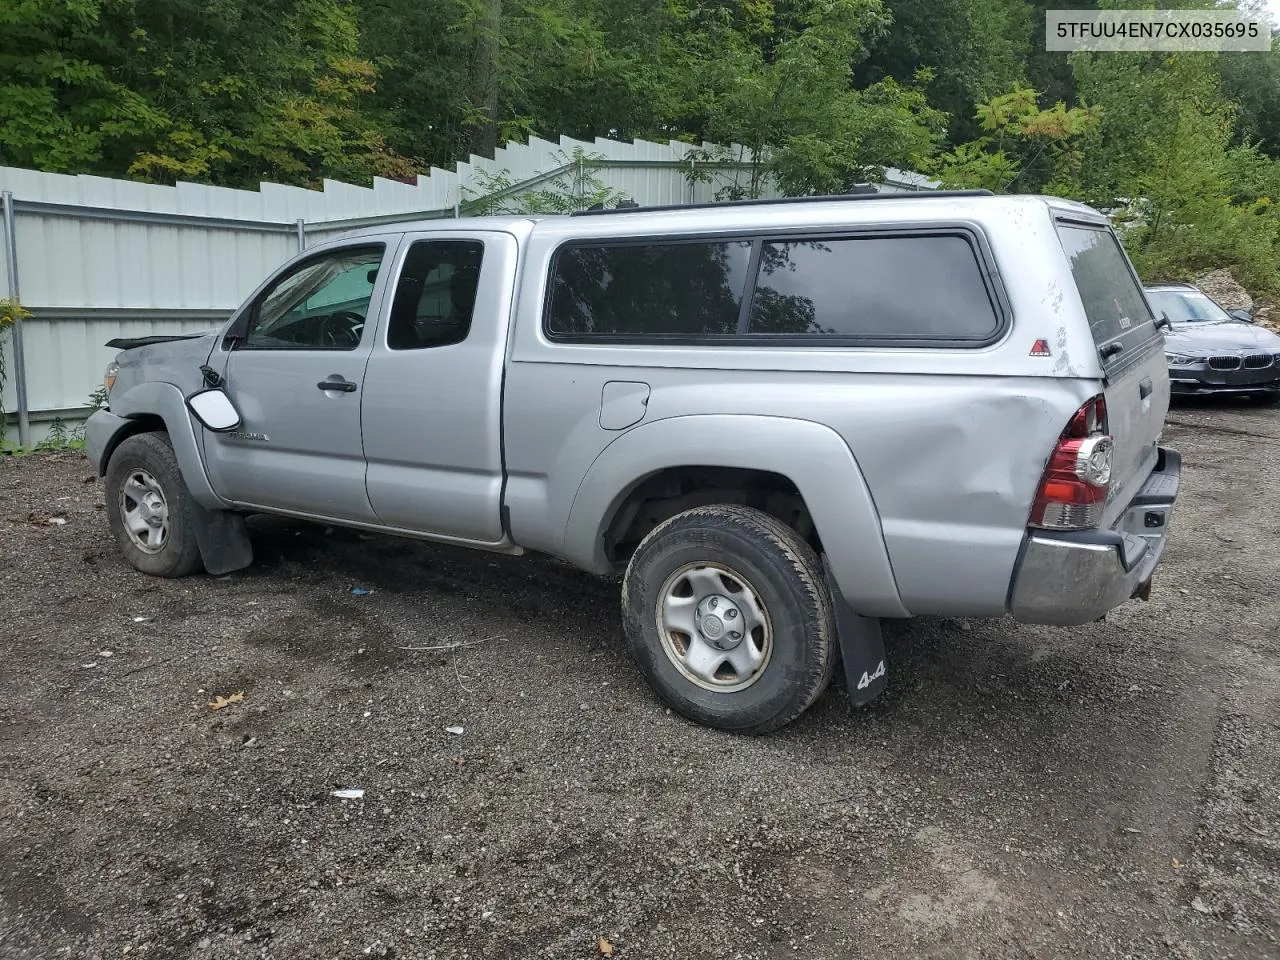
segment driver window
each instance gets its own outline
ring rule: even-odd
[[[274,283],[256,302],[244,346],[249,349],[355,350],[360,344],[379,267],[384,256],[381,245],[337,250],[304,262]]]

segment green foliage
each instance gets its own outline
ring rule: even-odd
[[[0,4],[0,163],[58,172],[114,172],[122,170],[112,156],[164,127],[164,116],[145,95],[116,76],[110,68],[113,44],[103,31],[104,0],[7,0]]]
[[[0,163],[64,172],[92,172],[164,182],[186,179],[247,186],[263,179],[311,186],[327,176],[351,179],[413,176],[419,167],[388,146],[385,133],[368,115],[364,104],[376,87],[377,67],[361,55],[356,7],[348,0],[12,0],[0,5]]]
[[[53,421],[45,438],[34,445],[34,452],[56,452],[80,450],[84,450],[84,441],[82,427],[69,431],[62,419],[58,418]]]
[[[24,320],[30,318],[30,313],[15,299],[0,299],[0,334],[4,333],[18,320]]]
[[[943,114],[929,106],[922,86],[928,75],[913,76],[911,86],[887,78],[858,90],[853,84],[852,63],[865,54],[867,42],[884,29],[888,22],[881,0],[815,0],[790,4],[787,17],[781,17],[776,5],[760,1],[752,10],[766,18],[747,22],[706,20],[698,45],[712,48],[699,58],[704,65],[701,74],[688,62],[692,92],[702,94],[700,135],[723,144],[744,144],[752,167],[743,194],[757,197],[770,179],[787,195],[846,192],[855,184],[877,177],[883,165],[909,166],[932,151],[942,131]]]
[[[973,105],[1025,82],[1032,29],[1031,8],[1022,0],[888,0],[887,5],[893,25],[872,43],[867,57],[854,69],[860,86],[888,77],[907,83],[923,69],[929,70],[928,96],[931,105],[949,114],[948,138],[953,145],[978,136],[973,116]]]
[[[1280,158],[1280,44],[1273,41],[1272,49],[1267,52],[1232,53],[1219,57],[1219,66],[1222,76],[1222,90],[1225,98],[1237,106],[1236,135],[1241,141],[1256,143],[1260,151],[1273,158]]]
[[[3,391],[7,378],[7,372],[5,355],[3,348],[6,334],[16,321],[30,318],[30,313],[15,299],[0,299],[0,445],[4,443],[6,425],[5,418],[5,410],[3,404]]]
[[[923,166],[941,179],[945,187],[978,188],[1001,192],[1015,188],[1023,192],[1042,192],[1071,195],[1077,191],[1077,179],[1084,159],[1078,145],[1098,127],[1103,113],[1099,106],[1068,108],[1061,100],[1048,109],[1039,108],[1037,91],[1020,85],[1008,92],[977,105],[975,117],[981,136],[927,161]]]
[[[521,189],[506,170],[496,172],[478,171],[475,180],[480,186],[466,189],[473,196],[464,205],[466,212],[473,215],[503,214],[514,215],[541,214],[563,214],[586,209],[598,204],[608,206],[615,204],[623,196],[604,185],[594,173],[593,164],[604,158],[599,154],[588,154],[579,147],[569,155],[561,151],[556,155],[557,167],[566,168],[530,189]]]
[[[1252,146],[1234,146],[1238,108],[1223,97],[1218,56],[1204,53],[1129,55],[1122,57],[1079,55],[1073,63],[1082,94],[1103,106],[1102,123],[1081,176],[1082,196],[1099,206],[1124,206],[1126,246],[1138,270],[1151,279],[1183,277],[1202,269],[1230,266],[1243,283],[1262,293],[1280,290],[1280,220],[1274,206],[1280,179],[1276,163]]]

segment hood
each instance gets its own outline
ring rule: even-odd
[[[1166,331],[1166,345],[1169,350],[1200,353],[1223,352],[1227,354],[1252,351],[1267,352],[1280,352],[1280,336],[1264,327],[1240,321],[1224,321],[1175,324],[1173,331]]]
[[[178,386],[186,393],[199,388],[204,383],[200,367],[206,363],[217,344],[221,328],[176,337],[140,338],[136,340],[118,339],[107,344],[125,348],[115,358],[119,368],[112,395],[126,390],[139,383],[150,381],[168,382]]]

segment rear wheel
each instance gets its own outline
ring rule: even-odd
[[[191,499],[166,434],[144,433],[127,438],[113,451],[105,476],[107,514],[110,528],[123,555],[138,570],[156,576],[175,578],[191,574],[202,566],[195,534]]]
[[[624,630],[629,651],[661,699],[683,715],[718,729],[761,734],[785,725],[809,707],[826,688],[835,665],[837,648],[832,608],[818,557],[807,543],[779,520],[758,510],[735,505],[716,505],[687,510],[656,527],[640,544],[626,570],[622,596]]]

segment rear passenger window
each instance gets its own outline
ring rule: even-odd
[[[387,335],[389,348],[397,350],[418,349],[451,345],[465,341],[470,329],[483,257],[483,243],[475,240],[424,240],[414,242],[407,253],[395,293]]]
[[[548,324],[551,335],[647,338],[732,335],[737,332],[751,252],[751,241],[709,242],[664,242],[566,246],[557,253],[553,266]]]
[[[764,242],[747,331],[755,336],[794,336],[889,340],[988,340],[1001,324],[971,243],[961,235],[907,235],[899,236]]]

